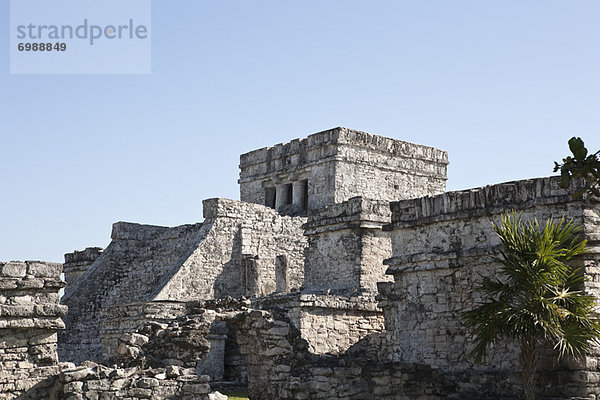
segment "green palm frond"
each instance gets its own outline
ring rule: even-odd
[[[493,224],[493,228],[498,235],[502,244],[502,250],[492,259],[500,265],[497,276],[483,278],[481,288],[486,298],[486,302],[463,314],[464,321],[470,330],[475,344],[472,354],[478,362],[484,359],[489,346],[506,338],[520,340],[533,338],[538,341],[547,340],[554,344],[558,358],[568,355],[576,356],[585,353],[591,343],[600,337],[600,321],[594,311],[597,304],[596,298],[582,291],[584,276],[581,269],[569,265],[569,261],[585,252],[587,242],[580,237],[582,228],[570,220],[547,220],[543,227],[536,220],[523,222],[521,214],[504,214],[500,224]]]

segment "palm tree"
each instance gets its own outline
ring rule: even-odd
[[[493,224],[493,228],[500,238],[503,246],[499,256],[492,259],[500,264],[499,275],[491,278],[484,278],[481,287],[486,298],[486,302],[463,314],[466,325],[471,331],[475,346],[471,354],[480,362],[485,359],[488,346],[504,339],[513,340],[520,344],[520,362],[522,369],[522,383],[526,399],[535,400],[535,380],[537,363],[536,348],[542,342],[551,344],[556,352],[557,359],[567,356],[581,356],[600,335],[600,321],[594,311],[597,299],[581,290],[584,278],[581,270],[566,263],[574,257],[583,254],[586,248],[586,241],[580,238],[581,227],[563,218],[559,222],[549,219],[542,231],[537,221],[523,223],[520,215],[504,214],[501,225]]]

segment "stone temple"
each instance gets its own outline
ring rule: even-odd
[[[468,356],[473,344],[459,316],[482,298],[477,288],[483,277],[494,275],[497,267],[492,258],[501,245],[490,224],[508,210],[522,212],[525,219],[567,216],[581,224],[591,250],[577,261],[588,279],[584,283],[586,291],[600,296],[600,203],[594,199],[574,199],[579,183],[562,190],[556,177],[532,179],[455,192],[445,192],[448,155],[441,150],[339,127],[240,156],[240,201],[214,198],[203,201],[204,222],[170,228],[122,222],[115,222],[107,249],[93,247],[67,254],[64,265],[32,261],[0,263],[0,399],[220,399],[215,389],[246,386],[251,400],[334,399],[521,399],[517,343],[498,343],[481,365]],[[599,348],[595,348],[580,359],[552,362],[542,349],[537,394],[544,399],[600,399]],[[60,305],[58,290],[65,285]]]

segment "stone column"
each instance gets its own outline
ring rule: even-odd
[[[304,209],[306,194],[306,181],[293,182],[293,204],[300,210]]]
[[[67,307],[59,304],[59,290],[65,285],[60,279],[62,264],[33,261],[0,263],[0,276],[2,304],[0,304],[0,384],[0,399],[23,399],[27,398],[46,399],[51,398],[49,391],[55,376],[59,374],[57,351],[57,331],[66,328],[61,318],[67,313]]]
[[[280,210],[281,207],[285,206],[287,201],[288,195],[288,185],[284,184],[280,185],[277,185],[276,190],[276,202],[275,206],[276,210]]]

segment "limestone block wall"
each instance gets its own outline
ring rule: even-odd
[[[293,184],[306,181],[308,186],[307,195],[307,210],[314,210],[358,196],[390,201],[440,193],[445,191],[446,172],[448,160],[446,151],[340,127],[310,135],[305,139],[297,139],[291,142],[257,150],[241,155],[240,160],[240,200],[277,207],[277,199],[287,195]],[[289,197],[293,204],[294,199]]]
[[[67,284],[65,288],[65,293],[69,292],[77,280],[87,269],[102,253],[103,249],[98,247],[91,247],[81,251],[75,251],[64,255],[65,261],[63,265],[63,271],[65,278]]]
[[[177,367],[140,369],[136,367],[126,368],[112,368],[86,361],[81,366],[65,368],[60,373],[52,390],[52,397],[42,397],[57,400],[88,399],[140,400],[145,399],[170,400],[211,400],[210,394],[209,377],[196,375],[193,371]]]
[[[384,327],[383,314],[373,296],[340,296],[304,293],[281,296],[274,296],[254,301],[253,306],[266,310],[286,310],[286,317],[293,326],[298,331],[301,338],[306,341],[308,353],[317,354],[342,354],[359,341],[369,335],[383,331]]]
[[[211,221],[211,229],[202,243],[185,261],[179,270],[153,294],[153,298],[160,300],[176,300],[180,301],[243,296],[250,297],[267,295],[276,292],[284,292],[298,289],[303,285],[304,269],[304,252],[307,242],[301,227],[306,220],[302,217],[293,217],[281,216],[271,208],[255,204],[223,199],[210,199],[203,202],[204,215],[207,221]]]
[[[308,209],[317,209],[334,202],[335,185],[334,176],[334,161],[337,150],[335,144],[336,129],[311,135],[305,139],[297,139],[285,144],[278,144],[274,146],[253,151],[240,155],[240,200],[265,205],[275,205],[267,198],[268,188],[277,190],[277,187],[283,185],[308,179]]]
[[[501,184],[487,187],[392,203],[392,224],[384,228],[392,233],[393,257],[385,261],[389,265],[388,274],[394,275],[394,284],[380,285],[382,292],[380,305],[383,309],[389,342],[387,360],[423,364],[442,370],[447,374],[462,374],[462,385],[468,386],[478,379],[477,385],[495,381],[499,375],[519,370],[517,344],[502,342],[490,350],[486,364],[476,366],[467,354],[473,346],[461,319],[461,313],[471,308],[481,300],[481,293],[477,289],[482,276],[494,276],[497,265],[490,259],[501,244],[491,226],[492,221],[498,223],[502,213],[511,210],[523,213],[523,219],[528,220],[536,218],[543,224],[547,218],[572,218],[583,226],[591,247],[590,253],[579,262],[585,265],[585,272],[590,279],[585,285],[589,292],[599,296],[598,272],[599,202],[572,199],[573,189],[561,189],[557,178],[542,178]],[[593,376],[597,363],[597,352],[593,351],[581,365],[543,365],[541,369],[551,369],[555,374],[544,374],[550,381],[540,383],[548,395],[586,395],[596,392],[598,384]],[[582,374],[593,382],[584,385],[572,381]],[[559,381],[563,386],[557,387]]]
[[[365,303],[362,307],[348,308],[330,306],[326,307],[303,307],[300,318],[302,330],[302,336],[308,343],[310,352],[316,354],[342,354],[361,339],[370,334],[383,331],[384,325],[382,312],[376,309],[368,309],[369,303]]]
[[[61,337],[60,355],[63,359],[76,362],[87,360],[102,360],[103,351],[100,332],[101,318],[112,318],[107,315],[102,315],[101,311],[110,306],[155,300],[173,301],[204,300],[229,296],[257,296],[300,289],[303,282],[305,239],[300,228],[307,219],[300,217],[286,217],[265,206],[223,199],[211,199],[204,202],[205,221],[201,224],[187,225],[171,228],[122,223],[114,224],[111,244],[77,281],[62,301],[71,308],[66,318],[67,330]]]
[[[69,307],[69,313],[65,318],[67,329],[61,333],[59,351],[61,360],[79,362],[86,360],[100,360],[102,353],[99,330],[101,325],[101,310],[107,306],[151,300],[153,292],[162,279],[172,275],[202,241],[211,227],[210,223],[189,225],[170,228],[120,222],[113,224],[112,241],[102,254],[80,277],[62,299],[62,303]]]
[[[304,227],[309,243],[306,255],[305,272],[305,291],[324,293],[353,293],[366,292],[377,293],[376,282],[381,281],[390,281],[390,277],[385,275],[385,267],[381,261],[391,256],[391,240],[388,233],[382,231],[382,225],[390,221],[389,203],[384,201],[375,201],[357,197],[341,203],[329,206],[323,209],[311,212],[308,221]]]
[[[441,371],[426,365],[382,362],[375,353],[387,345],[384,334],[369,335],[340,355],[311,354],[308,350],[309,346],[285,314],[276,311],[250,310],[236,316],[232,323],[238,333],[241,352],[245,357],[248,369],[248,393],[252,400],[269,400],[273,399],[288,400],[319,399],[340,400],[412,400],[416,399],[439,400],[472,400],[488,398],[519,399],[519,388],[514,376],[507,374],[498,374],[496,381],[482,385],[468,386],[457,384],[461,377],[448,377]]]
[[[67,308],[58,304],[59,300],[59,291],[64,285],[60,278],[62,264],[33,261],[0,263],[0,399],[37,399],[48,398],[50,389],[54,382],[54,376],[58,373],[57,346],[57,331],[65,327],[60,317],[65,315]]]
[[[342,128],[339,133],[337,159],[335,174],[335,183],[336,187],[335,202],[339,203],[356,196],[388,201],[413,198],[429,195],[433,195],[445,192],[447,176],[448,154],[444,151],[430,147],[406,142],[358,131]]]
[[[136,332],[151,323],[156,323],[160,324],[173,320],[190,312],[188,304],[179,302],[165,302],[154,301],[150,302],[140,302],[125,304],[117,304],[103,308],[100,312],[99,325],[100,323],[100,337],[102,349],[101,360],[108,360],[114,357],[124,335],[128,333]]]

